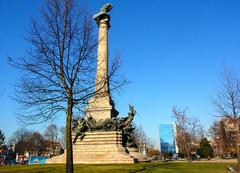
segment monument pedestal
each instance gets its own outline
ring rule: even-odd
[[[86,132],[84,137],[82,141],[78,138],[75,144],[73,144],[73,161],[75,165],[77,163],[82,164],[98,164],[129,163],[133,163],[137,162],[137,159],[128,154],[127,150],[122,144],[122,133],[119,131],[111,131],[107,132]],[[46,161],[46,163],[66,163],[66,153],[63,154],[52,158]]]
[[[91,117],[94,118],[95,121],[103,121],[110,118],[115,117],[118,115],[118,111],[115,108],[114,103],[109,95],[107,95],[103,97],[93,97],[89,100],[87,108],[85,109],[86,115],[87,117]]]

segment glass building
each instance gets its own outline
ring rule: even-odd
[[[163,153],[171,153],[173,154],[178,153],[178,149],[177,149],[175,137],[176,135],[176,125],[174,124],[160,124],[159,128],[160,144],[160,152]]]

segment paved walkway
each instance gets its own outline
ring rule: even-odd
[[[197,163],[201,162],[216,163],[237,163],[237,159],[216,159],[214,158],[210,160],[199,160],[198,161],[196,160],[190,162]],[[186,160],[175,160],[177,161],[173,161],[176,162],[189,162]]]

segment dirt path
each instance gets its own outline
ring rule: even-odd
[[[204,160],[194,161],[196,160],[190,162],[194,163],[198,163],[200,162],[203,163],[201,162],[208,163],[237,163],[237,159],[213,159],[209,160]],[[177,161],[172,161],[175,162],[189,162],[186,160],[175,160]]]

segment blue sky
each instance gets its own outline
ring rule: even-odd
[[[129,103],[134,104],[139,114],[135,119],[135,124],[141,124],[145,130],[148,136],[158,141],[158,125],[161,123],[172,122],[171,113],[172,107],[176,105],[181,108],[189,107],[188,112],[189,116],[197,116],[206,129],[210,126],[214,119],[214,110],[208,98],[213,95],[219,84],[220,80],[220,75],[225,65],[229,66],[239,73],[240,58],[240,1],[236,0],[154,0],[150,1],[144,0],[139,1],[115,0],[104,1],[102,0],[86,0],[82,2],[87,5],[92,14],[96,13],[103,4],[107,2],[111,2],[114,8],[111,12],[111,27],[109,31],[109,54],[113,56],[117,52],[121,53],[122,71],[131,82],[120,95],[114,93],[114,100],[121,115],[127,115]],[[16,111],[14,103],[9,97],[13,95],[13,85],[18,79],[20,74],[14,69],[7,64],[7,56],[19,57],[24,56],[29,45],[23,38],[26,34],[26,29],[29,23],[30,17],[40,19],[40,9],[44,1],[40,0],[1,0],[0,7],[0,40],[0,88],[2,92],[0,96],[0,128],[5,132],[6,136],[10,136],[13,131],[20,127],[15,115]],[[33,126],[27,127],[30,129],[42,130],[47,124]],[[65,117],[59,118],[55,121],[60,125],[64,125]]]

